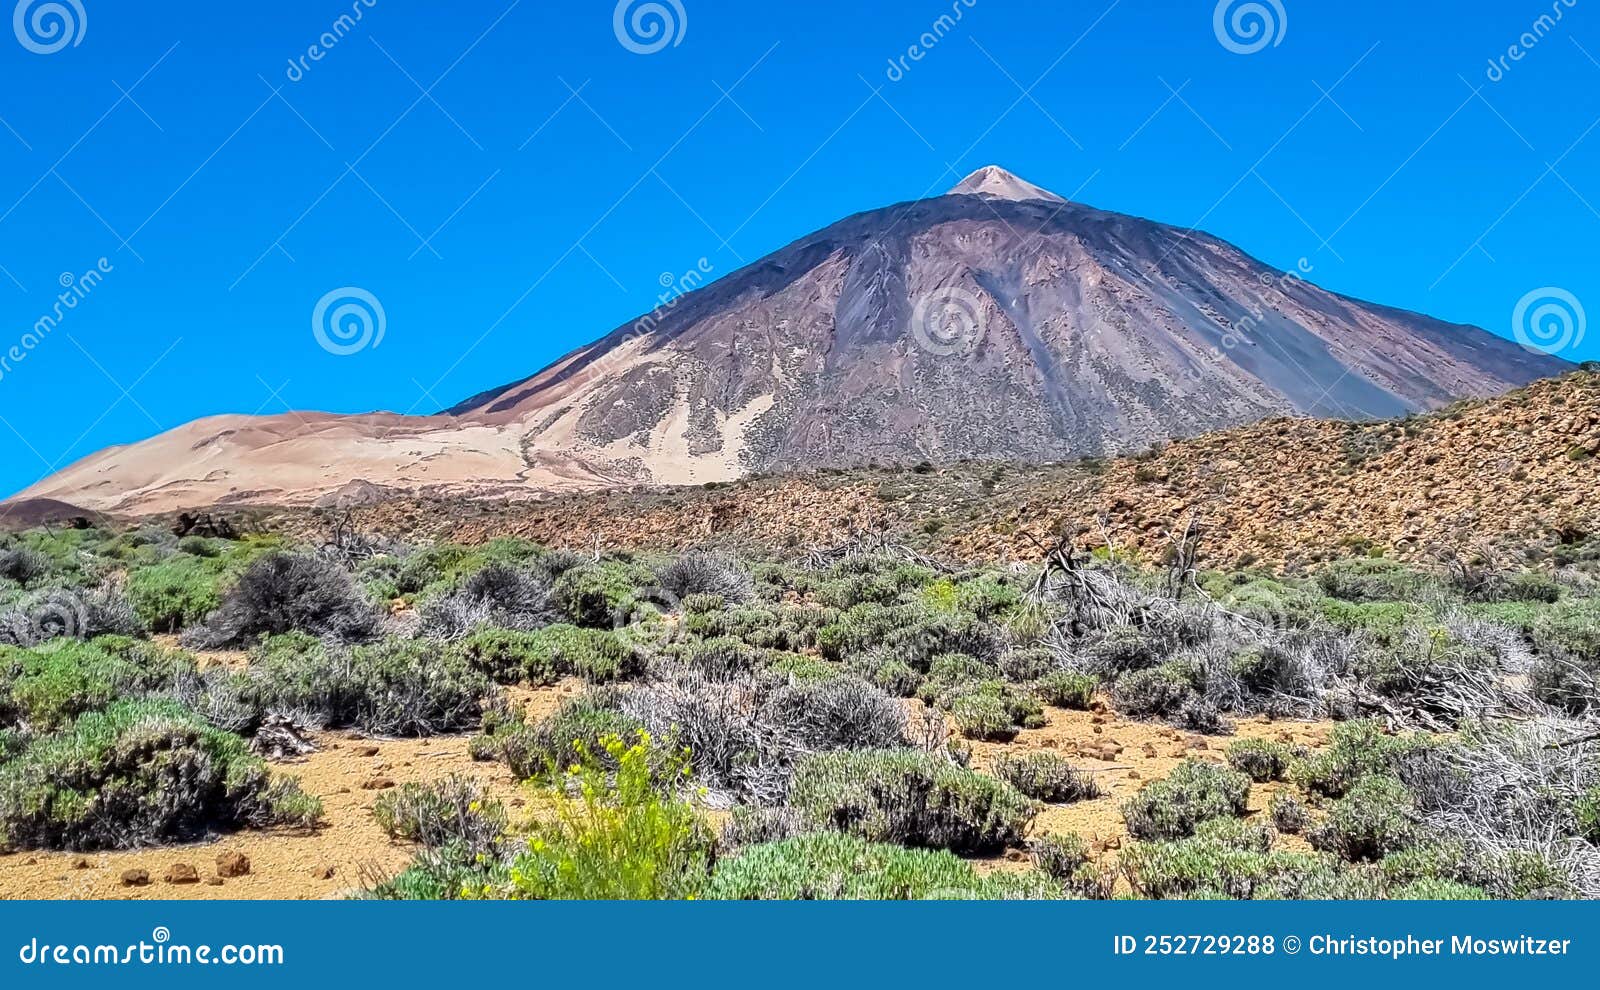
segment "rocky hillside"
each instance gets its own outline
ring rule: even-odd
[[[1172,526],[1198,514],[1208,532],[1204,547],[1210,562],[1233,565],[1254,561],[1291,566],[1375,551],[1402,558],[1429,559],[1439,546],[1545,551],[1600,535],[1600,374],[1584,372],[1538,383],[1494,400],[1464,403],[1434,414],[1365,425],[1281,418],[1166,445],[1141,456],[1036,466],[971,462],[939,468],[843,471],[760,477],[727,485],[666,489],[631,489],[521,503],[470,503],[403,499],[352,510],[355,525],[400,536],[444,537],[471,542],[500,535],[522,535],[557,546],[660,547],[722,545],[786,555],[844,539],[857,530],[887,529],[898,541],[960,560],[1035,559],[1034,537],[1046,537],[1061,523],[1085,525],[1086,544],[1112,543],[1152,560],[1164,552]],[[324,525],[320,518],[297,512],[263,517],[262,522],[310,533]]]

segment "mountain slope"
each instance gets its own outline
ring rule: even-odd
[[[728,480],[752,471],[973,457],[1046,460],[1139,450],[1154,442],[1288,414],[1364,420],[1435,408],[1459,397],[1492,395],[1570,367],[1481,331],[1338,296],[1272,269],[1216,238],[1071,203],[991,165],[943,196],[863,213],[834,224],[616,331],[533,376],[476,396],[436,417],[281,417],[203,421],[140,444],[97,454],[24,492],[99,508],[153,510],[219,501],[305,501],[352,480],[450,493],[497,495],[634,483],[681,484]]]

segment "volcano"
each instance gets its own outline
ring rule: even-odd
[[[527,378],[484,392],[434,416],[295,414],[267,417],[223,416],[200,420],[143,442],[96,453],[19,494],[109,511],[146,512],[228,503],[301,503],[336,497],[348,482],[446,495],[501,497],[621,485],[706,483],[766,471],[966,459],[1045,461],[1133,452],[1163,442],[1285,414],[1359,421],[1430,410],[1465,397],[1487,397],[1572,368],[1568,363],[1474,328],[1340,296],[1311,284],[1308,269],[1278,270],[1209,235],[1070,202],[995,165],[966,177],[947,194],[851,216],[704,287],[696,288]]]

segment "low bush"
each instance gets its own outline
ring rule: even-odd
[[[1595,787],[1584,793],[1574,804],[1573,813],[1577,834],[1590,843],[1600,846],[1600,787]]]
[[[583,760],[586,752],[594,759],[604,759],[608,751],[600,742],[609,737],[627,738],[635,736],[642,727],[639,721],[623,713],[617,706],[615,696],[609,692],[597,691],[579,695],[564,702],[556,712],[532,726],[517,718],[498,718],[485,725],[485,733],[476,742],[475,750],[482,755],[489,755],[506,762],[514,775],[521,779],[545,777]]]
[[[916,696],[923,681],[923,675],[908,664],[886,653],[870,653],[851,660],[847,667],[852,671],[892,696],[906,698]]]
[[[131,570],[123,589],[139,620],[152,631],[171,633],[180,631],[202,620],[219,606],[221,600],[219,590],[223,569],[220,560],[179,555],[156,564]]]
[[[1048,879],[1039,874],[993,873],[981,876],[970,864],[943,850],[911,849],[837,833],[818,833],[750,847],[718,863],[705,896],[725,900],[825,900],[1040,899],[1057,896]]]
[[[418,843],[433,850],[457,845],[471,857],[495,855],[508,822],[503,805],[489,797],[481,782],[454,774],[441,781],[426,784],[408,783],[382,793],[373,804],[373,815],[379,825],[391,838]]]
[[[1181,661],[1170,661],[1159,666],[1132,671],[1118,678],[1111,690],[1111,704],[1116,711],[1131,718],[1168,718],[1179,714],[1194,693],[1193,672],[1187,664]]]
[[[1019,755],[1003,754],[995,759],[992,769],[994,775],[1010,784],[1026,796],[1049,803],[1068,803],[1096,798],[1102,793],[1096,783],[1093,774],[1077,769],[1065,759],[1053,753],[1041,751]]]
[[[1330,563],[1313,575],[1315,580],[1325,594],[1332,598],[1355,603],[1416,601],[1432,582],[1428,577],[1400,563],[1383,559],[1358,558]]]
[[[535,823],[525,848],[509,863],[507,888],[500,892],[514,898],[548,900],[680,899],[698,896],[707,881],[715,837],[690,804],[656,788],[665,754],[654,751],[648,735],[641,734],[631,747],[613,735],[603,739],[597,754],[580,747],[578,764],[571,770],[571,785],[556,788],[554,816]],[[688,768],[679,763],[671,776],[683,780]]]
[[[1232,768],[1243,773],[1256,783],[1264,783],[1282,780],[1291,762],[1291,751],[1283,744],[1261,739],[1241,739],[1229,745],[1226,752],[1227,760]]]
[[[507,630],[533,630],[554,621],[557,616],[552,600],[552,578],[542,570],[530,568],[522,569],[495,562],[462,578],[456,586],[441,594],[424,599],[420,608],[420,629],[423,634],[447,640],[458,639],[479,628],[492,627]]]
[[[122,848],[195,839],[213,830],[279,823],[307,825],[320,815],[320,804],[287,780],[272,781],[265,764],[249,752],[243,738],[215,729],[174,701],[120,701],[101,711],[85,713],[61,731],[35,739],[14,759],[0,766],[0,847],[89,850]]]
[[[1314,755],[1291,764],[1288,776],[1296,785],[1309,792],[1331,798],[1341,797],[1366,775],[1388,773],[1411,753],[1430,744],[1426,737],[1397,737],[1384,734],[1376,721],[1363,720],[1336,724],[1330,733],[1328,745]]]
[[[253,656],[251,665],[266,707],[313,718],[328,726],[351,726],[379,735],[422,736],[461,731],[478,725],[482,716],[484,701],[496,691],[491,681],[476,669],[458,649],[429,641],[388,640],[347,650],[331,650],[303,634],[278,636],[268,640]]]
[[[1166,779],[1149,784],[1123,805],[1123,814],[1130,834],[1139,839],[1156,840],[1178,839],[1192,835],[1200,823],[1214,818],[1243,815],[1246,809],[1250,788],[1250,780],[1244,774],[1192,759],[1180,763]]]
[[[992,851],[1021,841],[1025,827],[1036,813],[1036,805],[1014,788],[1001,781],[952,764],[934,754],[913,750],[840,751],[809,757],[797,766],[790,793],[790,804],[815,827],[843,831],[873,841],[946,849],[963,854]]]
[[[1035,683],[1034,691],[1045,704],[1066,709],[1084,711],[1089,709],[1099,682],[1093,676],[1077,672],[1061,670],[1048,673]]]
[[[691,552],[680,555],[656,571],[656,580],[660,588],[681,602],[694,595],[715,595],[730,604],[746,604],[754,598],[754,582],[748,570],[735,558],[723,553],[711,552]]]
[[[965,738],[979,740],[1008,741],[1015,738],[1021,729],[1042,727],[1045,723],[1041,706],[1034,696],[996,679],[964,685],[943,699],[958,729]]]
[[[278,552],[269,554],[251,563],[223,597],[220,605],[190,637],[196,645],[214,647],[243,642],[265,635],[298,632],[345,642],[369,640],[377,631],[379,617],[355,585],[350,574],[331,561],[318,557]]]
[[[1333,806],[1326,818],[1306,834],[1314,848],[1334,853],[1349,861],[1371,861],[1405,848],[1415,840],[1417,830],[1413,797],[1404,785],[1390,777],[1372,775],[1360,779]]]
[[[904,743],[906,720],[904,708],[881,690],[853,677],[840,677],[827,680],[794,683],[776,690],[765,702],[764,714],[783,729],[805,750],[815,752],[839,749],[888,749]]]
[[[1000,673],[1009,681],[1016,683],[1024,683],[1033,682],[1045,677],[1057,669],[1056,657],[1052,651],[1039,647],[1028,647],[1010,650],[1001,656],[998,664]]]
[[[28,651],[0,646],[0,725],[25,725],[34,731],[48,731],[58,728],[85,712],[101,709],[125,695],[141,695],[169,686],[175,677],[193,668],[193,660],[184,654],[122,637],[105,637],[89,643],[61,639]]]
[[[505,629],[481,629],[461,641],[465,655],[476,668],[499,683],[511,683],[524,680],[536,685],[551,685],[564,677],[577,676],[594,683],[605,683],[634,676],[645,670],[646,654],[611,630],[585,629],[557,623],[531,632]]]
[[[1268,810],[1275,827],[1283,834],[1297,835],[1303,833],[1310,821],[1310,815],[1304,804],[1293,794],[1285,791],[1274,794],[1270,801]]]
[[[1122,850],[1117,865],[1137,895],[1154,899],[1328,899],[1362,895],[1340,871],[1336,862],[1324,857],[1303,855],[1271,850],[1270,834],[1226,819],[1204,824],[1196,835],[1173,842],[1135,843]]]
[[[596,563],[585,563],[567,570],[556,579],[553,592],[553,601],[564,616],[575,625],[593,628],[611,628],[631,618],[640,606],[640,589],[652,586],[656,577],[648,568],[618,561],[604,561]]]

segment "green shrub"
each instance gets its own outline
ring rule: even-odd
[[[1335,802],[1328,816],[1307,834],[1313,848],[1335,853],[1349,861],[1372,861],[1404,848],[1414,841],[1416,834],[1414,799],[1410,791],[1396,779],[1372,774],[1359,779],[1342,798]]]
[[[0,647],[0,725],[23,722],[36,731],[47,731],[60,727],[82,713],[103,708],[124,695],[145,693],[170,685],[177,674],[193,670],[193,660],[184,654],[121,637],[102,637],[88,643],[61,638],[31,650]]]
[[[1482,900],[1489,899],[1489,895],[1483,889],[1452,881],[1435,879],[1417,881],[1395,889],[1391,895],[1391,899],[1400,900],[1433,901]]]
[[[558,608],[575,625],[593,628],[611,628],[633,616],[640,606],[639,589],[653,586],[655,576],[648,568],[616,561],[583,564],[568,570],[555,581],[553,597]]]
[[[1585,792],[1574,804],[1573,811],[1577,834],[1592,844],[1600,845],[1600,787],[1594,787]]]
[[[1383,559],[1359,558],[1339,561],[1326,565],[1314,575],[1315,581],[1329,597],[1355,603],[1416,601],[1433,582],[1430,578],[1399,563]]]
[[[1304,804],[1292,793],[1285,791],[1273,795],[1269,803],[1269,814],[1275,826],[1281,833],[1295,835],[1301,834],[1310,823],[1310,816]]]
[[[1262,739],[1241,739],[1229,745],[1226,752],[1228,762],[1231,767],[1245,774],[1256,784],[1282,780],[1290,764],[1291,756],[1289,749],[1282,744]]]
[[[1089,709],[1099,682],[1093,676],[1072,671],[1059,670],[1048,673],[1034,684],[1034,690],[1045,704],[1060,708],[1083,711]]]
[[[1069,896],[1100,900],[1109,899],[1113,893],[1116,874],[1110,871],[1103,871],[1091,863],[1090,851],[1082,838],[1075,833],[1064,834],[1046,834],[1030,839],[1028,845],[1030,855],[1037,870],[1057,881]]]
[[[604,692],[590,692],[564,701],[558,710],[531,727],[518,718],[496,720],[488,725],[476,748],[477,753],[493,756],[507,763],[513,774],[521,779],[541,778],[582,761],[586,752],[594,759],[603,759],[608,751],[600,742],[609,737],[631,738],[643,729],[640,723],[618,709],[612,696]]]
[[[1002,681],[994,680],[963,684],[945,695],[941,700],[948,708],[956,726],[964,737],[970,739],[1008,741],[1015,738],[1022,728],[1041,728],[1045,723],[1042,708],[1032,695]]]
[[[698,896],[707,881],[715,836],[687,801],[661,793],[655,786],[665,755],[654,751],[648,736],[642,733],[631,747],[613,735],[600,741],[603,756],[580,748],[580,761],[572,772],[572,785],[556,787],[554,817],[534,824],[526,848],[511,861],[506,895],[514,898],[548,900],[607,900],[678,899]],[[679,762],[675,776],[681,781],[688,768]]]
[[[221,562],[215,559],[178,554],[162,562],[130,571],[123,591],[139,619],[150,629],[159,632],[176,632],[201,621],[220,605],[219,586],[223,573]]]
[[[908,664],[889,655],[881,653],[872,653],[852,659],[847,668],[892,696],[905,698],[915,696],[923,683],[923,675]]]
[[[819,900],[1036,899],[1054,896],[1051,884],[1042,875],[994,873],[982,877],[970,864],[943,850],[911,849],[837,833],[819,833],[751,847],[718,864],[705,896],[728,900]]]
[[[278,823],[309,824],[320,812],[320,804],[286,780],[273,782],[263,761],[249,753],[243,738],[215,729],[176,702],[162,701],[120,701],[102,711],[85,713],[59,732],[34,739],[16,759],[0,766],[0,848],[90,849],[119,848],[199,838],[212,830]]]
[[[1137,670],[1122,674],[1111,688],[1111,706],[1118,712],[1132,718],[1165,718],[1178,714],[1194,693],[1193,673],[1189,665],[1181,661],[1170,661],[1156,667]]]
[[[485,699],[495,691],[492,682],[472,665],[460,649],[435,642],[391,639],[349,650],[329,651],[322,643],[306,635],[287,634],[269,638],[252,656],[251,666],[264,702],[269,707],[319,716],[330,726],[354,726],[373,734],[415,736],[462,731],[479,724]]]
[[[378,824],[391,838],[418,843],[428,848],[438,849],[456,845],[474,855],[491,855],[498,846],[507,824],[507,816],[502,805],[489,797],[482,783],[453,774],[441,781],[424,784],[408,783],[382,793],[373,804],[373,815]]]
[[[1026,796],[1049,803],[1068,803],[1100,797],[1101,793],[1092,774],[1075,768],[1065,758],[1053,753],[1040,751],[1019,755],[1003,754],[996,758],[992,768],[994,775],[1010,784]]]
[[[1037,806],[1005,782],[954,765],[934,754],[910,750],[838,751],[809,757],[798,764],[790,792],[790,804],[815,827],[836,829],[871,840],[968,852],[992,851],[1019,842]]]
[[[1326,898],[1345,895],[1337,864],[1325,858],[1274,851],[1270,846],[1270,834],[1229,821],[1219,821],[1205,824],[1196,835],[1175,842],[1135,843],[1123,849],[1117,864],[1137,896],[1155,899],[1265,899]]]
[[[530,632],[483,628],[461,641],[466,656],[475,667],[498,682],[510,684],[522,679],[536,685],[550,685],[567,676],[578,676],[595,683],[603,683],[635,676],[644,670],[645,654],[611,630],[585,629],[558,623]]]
[[[1328,745],[1314,755],[1290,764],[1289,779],[1304,790],[1327,797],[1338,798],[1347,793],[1357,781],[1368,775],[1389,773],[1405,755],[1431,743],[1425,736],[1397,737],[1384,734],[1376,721],[1361,720],[1336,724],[1330,734]]]
[[[1000,657],[998,665],[999,670],[1006,680],[1015,683],[1027,683],[1036,681],[1048,675],[1057,669],[1056,655],[1050,650],[1042,647],[1025,647],[1010,650]]]
[[[1532,633],[1535,647],[1545,654],[1569,660],[1589,670],[1600,670],[1600,598],[1584,598],[1565,601],[1545,610],[1534,623]]]
[[[1250,790],[1250,780],[1243,774],[1207,763],[1190,759],[1180,763],[1166,779],[1149,784],[1123,805],[1123,812],[1130,834],[1139,839],[1176,839],[1191,836],[1200,823],[1213,818],[1244,815]]]

